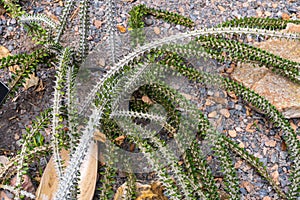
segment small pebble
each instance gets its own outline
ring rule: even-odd
[[[62,13],[62,7],[56,7],[55,10],[55,14],[56,16],[60,16]]]
[[[209,119],[210,118],[215,118],[217,116],[217,112],[215,111],[214,111],[208,114]]]
[[[154,25],[153,24],[153,20],[150,16],[146,16],[145,21],[145,25],[148,26]]]
[[[160,28],[156,27],[154,27],[154,30],[155,34],[159,35],[161,32]]]
[[[230,137],[235,138],[237,136],[237,132],[234,130],[229,130],[228,133]]]
[[[271,147],[275,147],[276,145],[276,141],[274,140],[268,140],[270,141],[266,141],[265,144],[266,146]]]
[[[230,111],[229,113],[228,109],[222,109],[221,108],[220,113],[227,118],[231,117],[230,116]]]

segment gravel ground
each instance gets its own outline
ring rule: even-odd
[[[288,175],[291,163],[288,158],[284,142],[280,139],[281,133],[278,129],[273,128],[263,115],[252,110],[239,99],[232,98],[222,91],[204,88],[197,84],[190,83],[182,92],[190,94],[189,98],[205,113],[218,130],[226,134],[261,160],[267,167],[272,176],[286,192],[287,191]],[[196,0],[162,1],[158,0],[146,1],[137,0],[133,2],[117,1],[117,24],[127,27],[128,11],[135,5],[142,4],[179,13],[190,18],[196,22],[196,28],[211,26],[229,19],[254,16],[280,18],[287,13],[293,19],[300,18],[300,1],[295,0],[279,1],[247,0],[232,1],[218,0],[204,1]],[[45,90],[41,92],[30,90],[21,93],[15,101],[8,100],[0,111],[0,135],[3,139],[0,144],[0,148],[13,151],[18,148],[18,141],[24,131],[24,127],[42,110],[51,104],[50,100],[52,89],[53,69],[43,69],[37,74],[45,84]],[[259,176],[257,172],[239,158],[234,158],[239,177],[243,199],[279,199],[268,183]],[[11,19],[6,15],[0,15],[0,44],[8,48],[12,54],[31,51],[36,47],[26,35],[15,19]],[[91,30],[89,40],[90,44],[90,50],[93,50],[106,39],[104,15],[106,9],[103,1],[93,0],[91,8]],[[24,3],[24,7],[31,13],[42,13],[60,16],[62,12],[62,7],[50,0],[44,1],[32,1]],[[149,29],[159,28],[160,32],[157,36],[187,30],[182,26],[174,26],[159,20],[148,19],[146,23],[150,25]],[[70,29],[65,37],[65,41],[72,41],[75,45],[78,34],[77,18],[73,21],[75,26]],[[291,121],[299,131],[300,119],[292,119]],[[5,81],[6,72],[0,71],[0,78]],[[222,71],[223,66],[213,65]],[[221,185],[221,177],[216,179]],[[212,158],[212,167],[215,168]],[[209,154],[207,159],[211,160]],[[6,153],[10,151],[2,151]]]

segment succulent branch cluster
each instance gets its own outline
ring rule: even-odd
[[[65,31],[69,16],[76,5],[76,1],[67,0],[60,24],[43,15],[23,15],[19,20],[34,29],[33,34],[42,31],[43,40],[49,35],[43,43],[44,47],[30,54],[21,54],[7,57],[0,60],[0,68],[6,68],[18,63],[25,72],[33,67],[36,71],[37,64],[47,56],[52,57],[55,67],[56,73],[52,107],[41,114],[23,139],[23,147],[19,154],[8,163],[7,167],[0,168],[1,188],[12,190],[16,198],[24,196],[35,198],[33,194],[28,194],[21,188],[22,174],[28,171],[27,164],[34,159],[33,154],[45,155],[51,148],[59,183],[54,199],[76,199],[79,192],[80,168],[86,157],[88,148],[93,142],[94,133],[98,128],[111,143],[99,142],[104,147],[105,163],[99,170],[100,178],[99,199],[111,199],[114,193],[113,183],[118,170],[115,162],[119,160],[118,150],[122,146],[116,142],[116,138],[123,135],[128,143],[135,143],[164,187],[166,196],[171,199],[221,199],[211,170],[206,161],[205,155],[200,149],[200,140],[208,141],[215,156],[221,161],[221,167],[224,174],[224,189],[231,199],[240,199],[239,183],[232,159],[232,154],[242,158],[258,171],[261,176],[266,179],[282,199],[297,199],[300,195],[300,145],[295,133],[288,122],[278,110],[263,97],[243,85],[223,76],[200,71],[188,65],[185,58],[212,58],[221,63],[225,61],[237,61],[253,63],[270,68],[275,72],[299,84],[300,77],[299,63],[288,60],[236,40],[234,36],[264,36],[292,40],[300,40],[300,35],[295,33],[284,33],[277,31],[286,27],[287,21],[276,19],[263,19],[249,18],[228,21],[215,27],[190,31],[158,39],[150,43],[145,43],[144,24],[143,19],[148,14],[171,23],[192,27],[194,23],[189,19],[174,13],[149,8],[144,5],[134,7],[130,12],[131,42],[135,48],[128,54],[119,59],[114,18],[115,14],[114,1],[106,0],[106,6],[108,7],[106,16],[110,47],[108,49],[111,69],[101,76],[85,98],[81,106],[76,108],[77,94],[75,80],[81,65],[88,56],[88,35],[90,23],[89,12],[89,0],[79,1],[80,13],[80,42],[78,51],[69,47],[64,47],[61,43],[61,36]],[[225,91],[234,93],[253,106],[265,112],[267,117],[279,128],[283,131],[283,139],[288,147],[290,158],[293,162],[290,171],[290,182],[288,194],[284,192],[270,177],[266,168],[259,160],[214,128],[203,113],[178,92],[163,81],[166,74],[171,74],[175,77],[186,77],[191,81],[221,88]],[[129,172],[128,177],[126,199],[136,199],[134,168],[124,159]],[[46,128],[51,128],[51,139],[48,143],[41,139],[38,144],[32,147],[33,138],[41,137]],[[63,147],[71,150],[69,165],[64,167],[64,161],[60,156],[60,151]],[[5,180],[17,173],[17,184],[15,189],[5,184]],[[147,123],[159,124],[162,128],[158,134],[147,128]],[[159,113],[154,105],[162,105],[166,113]],[[120,106],[123,99],[129,99],[127,108]],[[168,145],[168,140],[174,140],[175,150]],[[181,152],[182,164],[174,152]],[[141,101],[142,97],[148,97],[149,101]],[[162,158],[167,164],[161,163]]]

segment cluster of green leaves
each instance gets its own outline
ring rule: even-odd
[[[19,1],[17,0],[1,0],[0,3],[0,5],[3,4],[5,9],[6,9],[6,11],[10,13],[12,17],[17,17],[22,15],[26,13],[21,9],[23,8],[19,5]]]

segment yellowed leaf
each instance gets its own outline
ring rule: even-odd
[[[126,28],[122,25],[118,25],[116,26],[118,30],[122,33],[125,33],[126,32]]]
[[[24,89],[27,90],[31,87],[36,86],[37,86],[39,82],[39,78],[33,73],[34,74],[30,74],[28,78],[25,79]]]

